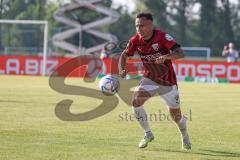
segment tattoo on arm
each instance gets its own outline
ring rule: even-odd
[[[172,60],[179,59],[184,57],[184,53],[182,49],[180,48],[182,47],[179,47],[175,48],[172,52],[167,58],[167,59]]]
[[[182,51],[181,47],[177,47],[179,48],[175,48],[172,52],[174,54],[183,54],[183,49]]]

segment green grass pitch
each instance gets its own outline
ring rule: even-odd
[[[63,121],[57,118],[54,111],[56,103],[64,99],[72,99],[74,102],[71,108],[71,112],[76,113],[84,112],[94,108],[102,102],[96,99],[87,97],[61,94],[54,91],[49,86],[47,77],[11,76],[0,76],[0,160],[105,160],[118,160],[122,159],[131,160],[180,159],[179,160],[220,160],[240,159],[240,84],[216,84],[190,83],[179,82],[179,86],[182,112],[191,120],[188,123],[193,150],[189,151],[182,151],[181,146],[180,135],[174,123],[159,116],[159,112],[166,115],[168,114],[167,109],[161,101],[159,97],[154,97],[145,104],[145,108],[149,114],[157,114],[159,119],[153,119],[149,122],[155,135],[155,140],[149,144],[148,148],[142,149],[137,148],[138,143],[143,135],[143,131],[135,120],[130,120],[131,108],[120,99],[118,106],[111,112],[101,117],[89,121],[79,122]],[[65,83],[94,88],[97,88],[97,82],[86,84],[79,78],[68,78]]]

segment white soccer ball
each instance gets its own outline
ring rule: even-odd
[[[120,84],[118,78],[113,76],[114,75],[107,75],[103,77],[102,78],[99,82],[99,88],[102,92],[103,94],[107,96],[111,96],[117,93],[120,87]]]

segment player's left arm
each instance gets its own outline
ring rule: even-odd
[[[158,64],[164,63],[165,60],[174,60],[179,59],[184,57],[184,54],[182,49],[181,48],[181,47],[172,36],[166,33],[163,33],[162,36],[162,43],[164,47],[170,51],[169,53],[161,56],[157,58],[155,62]]]
[[[163,55],[159,57],[156,59],[156,63],[159,64],[164,63],[165,60],[174,60],[182,58],[184,58],[184,56],[185,56],[183,51],[180,46],[178,47],[177,47],[172,50],[171,50],[170,54]]]
[[[181,47],[177,47],[171,51],[171,53],[166,55],[166,59],[164,60],[168,59],[169,60],[174,60],[182,58],[184,58],[184,56],[185,56],[183,51]]]

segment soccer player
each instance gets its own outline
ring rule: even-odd
[[[183,149],[191,149],[191,145],[189,137],[187,131],[186,121],[187,121],[186,117],[182,116],[180,108],[180,102],[178,89],[177,84],[176,76],[171,61],[177,59],[185,57],[179,44],[168,34],[158,29],[154,29],[153,22],[153,17],[151,13],[142,12],[137,15],[135,21],[135,25],[137,33],[135,36],[131,37],[127,47],[122,53],[119,60],[119,74],[123,79],[127,73],[126,64],[127,58],[137,53],[140,57],[145,69],[144,75],[139,84],[135,89],[133,94],[132,103],[132,108],[135,116],[138,121],[145,132],[144,138],[139,142],[139,148],[143,148],[147,147],[148,143],[154,139],[154,136],[149,126],[146,113],[143,106],[146,101],[157,93],[161,96],[167,105],[168,106],[171,117],[176,124],[181,134],[182,138],[182,145]]]

